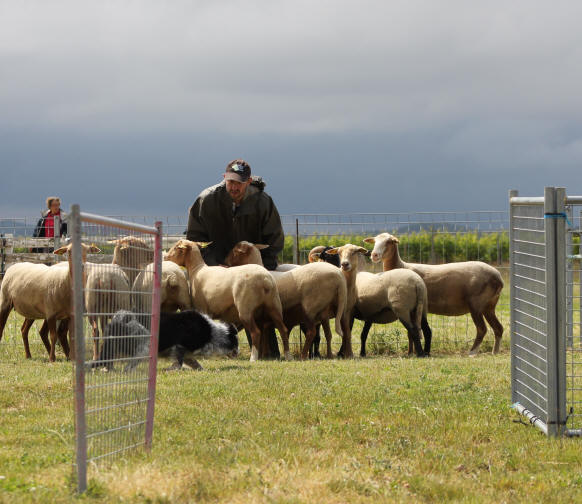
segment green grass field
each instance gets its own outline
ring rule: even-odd
[[[48,365],[46,352],[31,332],[33,360],[25,361],[18,329],[20,320],[13,315],[0,347],[0,502],[230,502],[298,503],[389,502],[540,502],[553,501],[574,502],[582,500],[580,439],[548,439],[531,425],[525,425],[510,407],[510,370],[507,288],[497,310],[506,330],[500,355],[490,355],[494,336],[488,332],[478,358],[466,357],[475,333],[469,318],[430,317],[434,335],[431,359],[407,358],[407,337],[399,323],[376,327],[368,342],[368,359],[248,363],[249,350],[241,332],[241,357],[229,360],[202,360],[205,371],[159,372],[153,450],[89,468],[89,491],[82,497],[76,496],[72,472],[74,444],[72,369],[60,353],[58,362]],[[354,352],[358,355],[361,324],[357,321],[354,330]],[[299,352],[299,335],[294,332],[292,350]]]
[[[44,355],[27,362],[17,358],[0,364],[0,502],[233,502],[263,502],[268,503],[442,501],[471,502],[579,501],[582,497],[580,439],[548,439],[532,426],[519,424],[517,414],[510,409],[510,372],[508,351],[496,356],[485,354],[473,359],[455,353],[436,354],[429,359],[377,356],[368,359],[248,363],[246,347],[238,360],[204,360],[205,372],[159,372],[153,452],[90,468],[89,492],[76,498],[71,477],[74,431],[72,414],[71,365],[63,360],[49,366]]]

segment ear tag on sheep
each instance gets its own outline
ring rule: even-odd
[[[213,242],[196,242],[200,248],[205,248],[209,246]]]

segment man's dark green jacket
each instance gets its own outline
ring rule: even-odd
[[[271,271],[277,267],[277,255],[282,251],[284,244],[284,235],[279,214],[271,197],[264,192],[265,182],[259,177],[252,177],[252,181],[246,191],[244,199],[235,210],[224,181],[203,191],[190,208],[186,238],[193,241],[212,242],[208,247],[202,249],[203,257],[206,263],[211,266],[223,264],[227,255],[237,242],[245,240],[257,244],[268,244],[268,248],[261,250],[264,266]]]

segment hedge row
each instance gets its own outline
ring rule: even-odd
[[[400,242],[399,249],[402,259],[409,262],[436,263],[452,262],[470,260],[479,260],[494,264],[503,263],[509,261],[509,238],[507,232],[499,232],[481,233],[477,232],[437,233],[424,231],[398,236]],[[370,235],[338,235],[332,236],[320,235],[305,237],[300,237],[299,244],[302,263],[306,260],[307,253],[314,247],[318,245],[340,246],[346,243],[359,244],[371,250],[372,246],[363,243],[363,239]],[[283,257],[284,261],[290,261],[293,256],[293,236],[286,236]]]

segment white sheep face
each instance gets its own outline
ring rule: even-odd
[[[340,267],[344,272],[357,271],[358,267],[359,255],[367,255],[368,251],[364,248],[351,244],[346,244],[346,245],[332,249],[327,251],[328,254],[338,254],[340,259]]]
[[[384,258],[389,258],[395,253],[395,247],[400,241],[394,236],[388,233],[382,233],[374,237],[364,239],[364,243],[373,243],[374,247],[370,255],[372,262],[376,263],[380,262]]]

